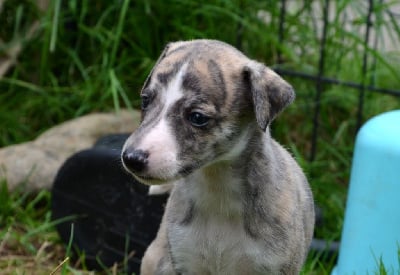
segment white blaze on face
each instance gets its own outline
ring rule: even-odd
[[[168,109],[177,101],[183,96],[182,89],[182,83],[183,77],[186,71],[187,65],[188,64],[184,64],[176,75],[162,93],[163,111],[162,110],[164,118]]]
[[[167,86],[160,92],[162,108],[161,109],[160,120],[156,125],[149,129],[147,133],[143,138],[137,148],[149,152],[148,165],[148,176],[154,178],[166,180],[176,177],[180,167],[177,157],[178,153],[178,145],[176,141],[175,134],[172,130],[169,119],[167,116],[169,110],[183,95],[181,85],[183,76],[186,70],[186,63]]]

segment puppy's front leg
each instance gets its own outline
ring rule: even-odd
[[[163,218],[160,228],[156,237],[147,249],[142,259],[140,275],[174,275],[176,274],[173,268],[171,259],[168,246],[169,248],[167,237],[166,224]]]

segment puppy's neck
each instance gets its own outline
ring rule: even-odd
[[[232,150],[237,152],[227,154],[230,158],[223,157],[209,165],[198,170],[191,174],[182,185],[200,213],[207,216],[217,216],[220,218],[237,219],[241,219],[243,212],[243,189],[248,178],[247,171],[252,164],[250,160],[255,151],[262,153],[264,145],[269,139],[264,137],[269,134],[267,130],[267,134],[257,130],[239,140]]]
[[[187,180],[183,185],[187,188],[188,198],[194,202],[194,207],[199,214],[204,217],[213,217],[232,219],[240,218],[242,212],[242,208],[240,196],[242,191],[242,188],[240,183],[242,179],[236,177],[231,163],[225,161],[221,161],[210,166],[198,170],[191,174]]]

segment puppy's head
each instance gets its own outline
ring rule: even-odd
[[[236,49],[222,42],[210,40],[196,40],[185,42],[178,42],[167,45],[147,79],[141,92],[142,104],[142,123],[125,143],[122,153],[123,166],[140,181],[147,184],[161,184],[184,176],[197,169],[218,161],[228,161],[238,157],[246,147],[249,138],[254,131],[265,131],[277,114],[294,99],[294,92],[290,85],[271,70],[262,64],[249,59]]]

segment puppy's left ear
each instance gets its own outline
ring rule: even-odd
[[[252,97],[253,104],[257,122],[262,130],[265,131],[268,126],[275,117],[288,105],[295,99],[295,93],[291,85],[284,80],[276,73],[264,65],[254,61],[252,61],[244,67],[244,78],[248,83]]]

